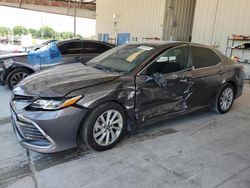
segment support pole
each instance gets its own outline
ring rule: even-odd
[[[74,36],[76,39],[76,0],[75,0],[74,5]]]

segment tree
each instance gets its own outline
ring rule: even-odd
[[[61,34],[61,38],[64,39],[69,39],[74,38],[74,34],[71,32],[62,32]]]
[[[0,36],[4,36],[9,35],[12,33],[11,29],[7,27],[0,27]]]
[[[47,26],[40,28],[40,30],[38,31],[36,36],[39,37],[47,39],[54,38],[55,38],[55,34],[56,32],[51,28]]]
[[[80,39],[83,39],[83,36],[79,34],[78,33],[76,37]]]
[[[0,27],[0,36],[4,36],[9,35],[12,33],[11,29],[7,27]]]
[[[36,37],[38,32],[38,30],[30,28],[29,30],[28,28],[28,32],[33,36],[31,37]]]
[[[18,36],[23,35],[27,35],[28,33],[28,31],[25,27],[21,26],[15,26],[13,29],[13,34],[16,35],[20,35]]]

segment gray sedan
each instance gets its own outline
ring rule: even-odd
[[[235,99],[241,96],[243,87],[244,74],[243,67],[214,49],[203,45],[180,42],[164,42],[160,43],[146,43],[128,44],[114,48],[95,58],[86,64],[74,64],[58,66],[30,76],[24,80],[14,88],[11,103],[12,122],[18,139],[25,147],[38,152],[50,153],[76,147],[78,140],[83,140],[87,146],[99,151],[110,149],[121,140],[128,130],[132,130],[138,125],[142,126],[146,122],[152,122],[185,114],[202,109],[211,109],[220,114],[227,113],[232,106]]]

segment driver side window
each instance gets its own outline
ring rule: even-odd
[[[180,47],[168,50],[164,52],[147,68],[146,73],[146,74],[150,76],[156,73],[165,74],[167,74],[180,71],[185,69],[188,68],[189,54],[189,46],[183,46],[185,47]]]

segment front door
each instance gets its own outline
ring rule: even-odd
[[[183,46],[181,47],[173,48],[168,50],[164,52],[157,58],[139,73],[136,77],[136,103],[135,114],[139,122],[147,120],[155,117],[172,113],[177,112],[184,111],[190,109],[187,102],[192,94],[192,79],[191,68],[189,67],[190,57],[190,46]]]

